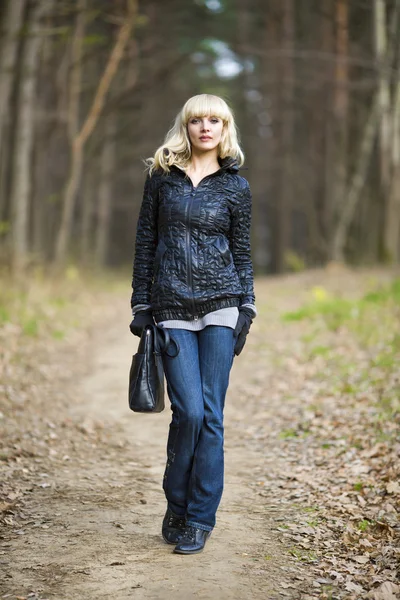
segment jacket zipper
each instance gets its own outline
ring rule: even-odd
[[[186,240],[186,250],[188,259],[187,264],[187,283],[192,295],[191,299],[192,309],[194,320],[198,320],[198,316],[195,314],[196,312],[193,289],[192,264],[192,260],[190,244],[190,220],[193,201],[193,197],[195,193],[193,185],[192,186],[192,192],[191,192],[187,210],[186,214],[187,214]]]
[[[189,226],[192,208],[193,199],[195,192],[205,180],[212,177],[221,172],[222,168],[215,172],[206,176],[201,180],[195,188],[190,178],[188,178],[192,189],[189,200],[187,212],[186,211],[187,218],[186,241],[186,249],[188,258],[187,279],[188,286],[192,293],[191,303],[194,320],[197,321],[198,317],[196,314],[196,308],[194,298],[193,288],[192,265],[192,261],[190,243],[190,228]]]

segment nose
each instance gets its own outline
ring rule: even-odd
[[[209,128],[210,130],[209,124],[207,120],[203,119],[202,122],[202,131],[209,131]]]

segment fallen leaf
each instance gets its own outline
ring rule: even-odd
[[[358,594],[360,594],[364,592],[364,590],[361,586],[350,581],[348,581],[345,585],[345,589],[350,592],[354,592]]]
[[[353,557],[353,560],[360,564],[364,564],[368,563],[370,559],[369,558],[368,556],[360,555]]]
[[[0,512],[6,512],[15,506],[16,502],[9,502],[11,503],[6,502],[2,502],[1,504],[0,502]]]
[[[386,486],[386,490],[388,494],[400,494],[400,483],[397,481],[390,481]]]
[[[393,582],[385,581],[380,587],[375,590],[370,592],[367,597],[376,600],[398,600],[398,594],[400,591],[400,586],[393,583]]]

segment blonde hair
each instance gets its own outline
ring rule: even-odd
[[[212,116],[220,118],[223,122],[222,134],[218,149],[218,155],[221,159],[229,156],[237,160],[239,167],[244,163],[244,155],[239,145],[237,129],[234,120],[233,112],[224,100],[218,96],[207,94],[201,94],[189,98],[177,116],[173,126],[168,132],[163,143],[156,151],[154,156],[145,161],[149,169],[150,174],[155,170],[160,169],[167,173],[174,164],[184,170],[188,167],[191,157],[191,145],[187,129],[187,123],[193,117],[201,117]]]

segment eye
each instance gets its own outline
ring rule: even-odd
[[[219,121],[219,119],[215,117],[211,117],[213,118],[210,118],[210,121],[214,124],[218,123]]]
[[[190,123],[193,124],[197,124],[199,121],[199,119],[197,118],[192,118],[191,120],[190,118]]]

